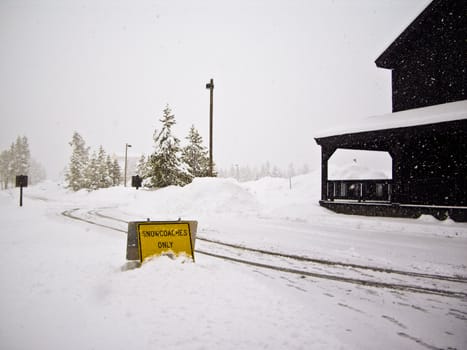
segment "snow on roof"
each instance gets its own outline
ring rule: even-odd
[[[415,126],[431,124],[457,120],[467,119],[467,100],[454,102],[432,106],[397,112],[378,116],[374,116],[354,121],[348,124],[340,124],[334,128],[324,130],[315,134],[315,138],[320,138],[339,135],[362,132],[390,129]]]

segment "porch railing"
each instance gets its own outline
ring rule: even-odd
[[[384,201],[389,202],[391,201],[392,187],[392,180],[327,180],[327,199],[332,200],[336,199],[345,200],[372,201]]]

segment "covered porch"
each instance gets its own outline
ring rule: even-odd
[[[386,116],[368,118],[363,125],[353,125],[348,132],[340,131],[314,138],[321,147],[321,205],[337,212],[350,214],[388,216],[417,217],[423,214],[433,215],[441,220],[449,216],[458,221],[467,221],[467,121],[466,117],[467,105],[466,101],[461,101],[438,106],[434,106],[390,114]],[[392,178],[385,180],[377,179],[354,180],[344,179],[328,179],[328,162],[337,149],[377,151],[388,152],[392,159]]]

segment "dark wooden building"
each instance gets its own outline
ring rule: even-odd
[[[322,186],[321,205],[338,212],[354,214],[417,217],[422,214],[431,214],[440,219],[450,216],[456,221],[467,221],[467,101],[465,97],[466,79],[466,1],[435,0],[425,9],[376,61],[377,66],[392,69],[393,114],[371,118],[355,124],[352,128],[317,137],[316,141],[322,147]],[[328,180],[328,160],[337,149],[371,150],[388,152],[392,158],[392,178],[384,180]]]
[[[467,75],[466,67],[467,57],[467,30],[466,26],[467,12],[467,0],[434,0],[402,33],[376,60],[376,66],[392,70],[392,92],[393,112],[462,100],[466,99]]]

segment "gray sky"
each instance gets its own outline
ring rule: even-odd
[[[319,167],[320,149],[312,139],[315,132],[333,127],[341,122],[391,112],[390,71],[376,68],[374,60],[427,5],[430,0],[237,0],[233,1],[203,0],[193,1],[111,0],[0,0],[0,151],[8,148],[18,135],[28,136],[33,157],[45,166],[49,177],[55,178],[68,163],[71,149],[68,144],[74,131],[78,131],[93,149],[102,144],[108,153],[123,153],[126,141],[133,145],[129,155],[149,154],[153,149],[152,136],[167,103],[176,115],[175,135],[184,140],[192,123],[198,129],[208,146],[209,110],[209,92],[204,85],[214,78],[214,159],[219,168],[228,168],[231,164],[254,165],[267,161],[285,168],[292,161],[297,168],[307,162],[313,168]]]

